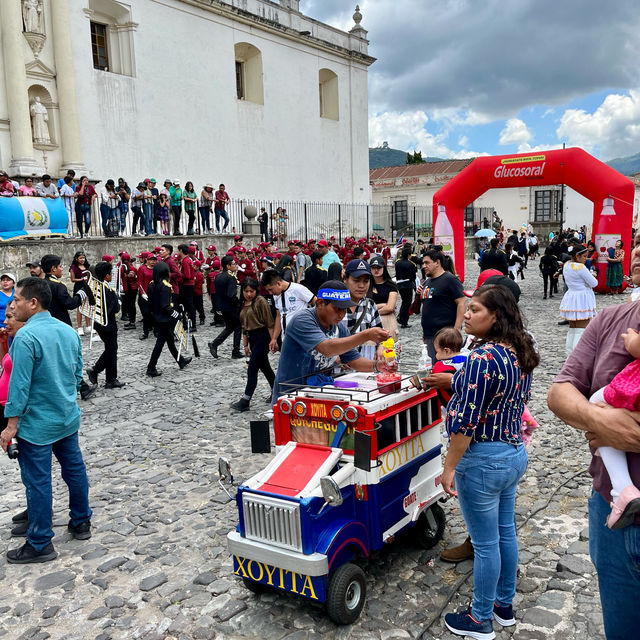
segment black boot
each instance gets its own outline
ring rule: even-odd
[[[241,412],[249,410],[250,406],[250,401],[242,397],[236,402],[231,404],[230,407],[235,410]]]
[[[232,359],[241,359],[245,357],[240,351],[233,350],[232,353]]]
[[[208,345],[211,354],[214,359],[218,359],[218,355],[217,346],[214,342],[210,342]]]
[[[146,374],[147,376],[152,377],[157,377],[161,375],[161,372],[154,368],[155,369],[147,369]]]
[[[179,367],[181,370],[185,368],[192,360],[192,357],[188,356],[180,356],[179,360],[178,361]]]

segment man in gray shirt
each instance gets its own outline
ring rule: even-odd
[[[54,199],[59,197],[58,190],[56,186],[52,181],[51,176],[47,174],[42,175],[42,181],[36,185],[36,190],[39,197],[45,198],[49,198]]]

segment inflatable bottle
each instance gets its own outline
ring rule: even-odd
[[[594,235],[594,241],[598,257],[596,266],[598,283],[596,290],[601,291],[606,290],[606,282],[607,258],[615,249],[616,242],[621,239],[621,232],[614,207],[614,202],[613,198],[605,198],[603,201],[603,206]]]
[[[434,243],[439,244],[443,246],[443,252],[448,255],[453,259],[454,257],[454,231],[446,212],[446,209],[444,205],[438,205],[438,213],[434,228]]]

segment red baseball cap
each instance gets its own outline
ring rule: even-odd
[[[483,285],[487,279],[493,276],[503,276],[504,274],[500,271],[496,269],[486,269],[479,274],[477,281],[476,289]],[[471,290],[463,290],[464,295],[471,298],[475,290],[475,289]]]
[[[234,242],[237,242],[243,240],[243,236],[241,235],[235,235],[234,238]]]
[[[119,255],[124,260],[130,260],[131,258],[130,254],[126,251],[122,251]]]
[[[202,264],[201,261],[197,260],[195,260],[194,259],[193,264],[199,268],[203,265]]]
[[[190,245],[188,249],[188,253],[191,254],[195,254],[196,250],[196,247],[192,245]]]
[[[206,247],[207,251],[216,251],[216,247],[212,244]]]
[[[327,241],[323,239],[322,239],[317,242],[318,246],[324,247],[328,247],[329,245]]]
[[[108,255],[103,255],[101,259],[103,261],[110,262],[114,260],[114,256]]]

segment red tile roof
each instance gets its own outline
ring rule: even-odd
[[[411,177],[428,175],[447,174],[457,174],[472,162],[473,158],[468,159],[455,160],[446,160],[434,162],[430,162],[414,165],[405,165],[379,168],[370,170],[370,180],[389,179],[404,177]]]

